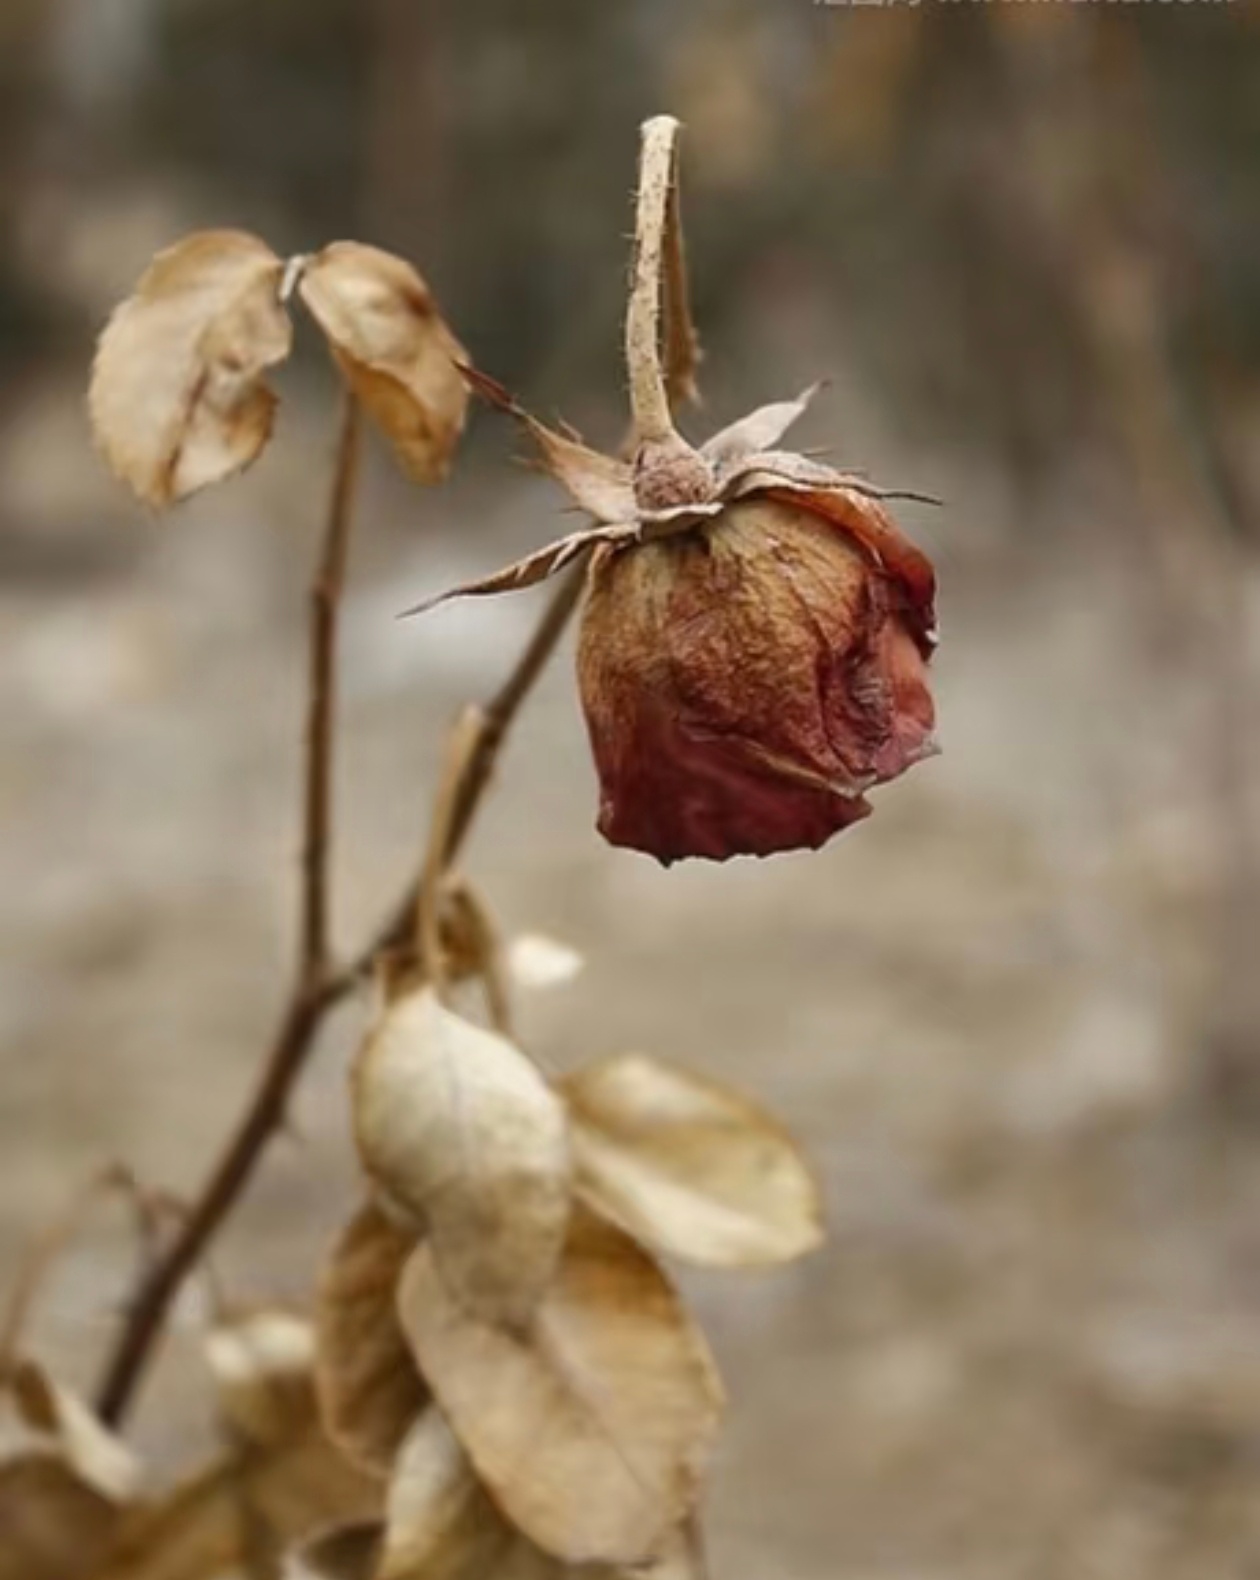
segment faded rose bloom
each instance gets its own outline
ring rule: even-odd
[[[810,398],[765,407],[693,450],[682,443],[629,464],[591,451],[535,422],[494,382],[469,371],[476,389],[523,421],[542,451],[544,465],[601,524],[563,539],[496,575],[447,594],[496,592],[542,579],[593,549],[579,640],[579,685],[602,793],[598,827],[610,842],[647,852],[666,863],[689,856],[716,859],[818,846],[871,811],[865,793],[936,751],[927,666],[935,642],[933,570],[928,559],[902,536],[870,486],[800,456],[771,449]]]

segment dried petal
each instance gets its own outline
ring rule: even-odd
[[[428,1401],[428,1391],[416,1368],[396,1314],[396,1293],[401,1271],[417,1240],[416,1233],[397,1226],[372,1202],[361,1207],[340,1234],[323,1269],[316,1305],[316,1384],[325,1431],[350,1460],[366,1469],[388,1474],[400,1444]]]
[[[748,1267],[790,1261],[817,1247],[823,1237],[819,1188],[790,1136],[774,1118],[744,1096],[661,1060],[632,1055],[607,1059],[566,1077],[561,1087],[570,1104],[579,1190],[593,1205],[660,1252],[702,1264],[721,1267]]]
[[[466,354],[442,318],[425,282],[405,260],[373,247],[345,241],[331,244],[305,265],[298,288],[302,299],[322,329],[350,388],[392,443],[406,472],[419,483],[433,483],[444,477],[464,423],[468,394],[458,366]]]
[[[520,1322],[529,1315],[552,1277],[564,1240],[570,1210],[571,1162],[564,1106],[528,1059],[508,1041],[449,1012],[431,988],[404,995],[389,1005],[361,1051],[354,1072],[354,1122],[360,1153],[369,1174],[428,1225],[433,1254],[453,1292],[469,1309],[489,1319]]]
[[[578,1214],[557,1276],[526,1330],[514,1331],[469,1317],[452,1296],[428,1247],[421,1246],[406,1268],[399,1296],[403,1326],[444,1413],[498,1507],[538,1547],[567,1563],[641,1563],[660,1554],[674,1529],[694,1506],[704,1465],[720,1414],[721,1392],[706,1345],[656,1263],[625,1234],[587,1213]]]
[[[267,369],[288,357],[292,328],[277,295],[284,265],[262,241],[241,231],[200,231],[156,256],[132,295],[115,312],[100,338],[89,393],[89,410],[95,438],[111,468],[146,502],[162,507],[237,472],[256,458],[270,437],[276,401],[263,376]]]
[[[626,462],[590,449],[573,439],[553,431],[531,416],[498,381],[465,363],[462,371],[475,391],[497,409],[506,412],[520,422],[539,449],[544,469],[567,490],[576,504],[599,521],[608,524],[633,523],[637,513],[631,468]]]

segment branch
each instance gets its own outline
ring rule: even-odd
[[[174,1298],[248,1180],[268,1140],[283,1123],[289,1093],[323,1015],[344,991],[328,969],[329,862],[335,723],[337,638],[359,454],[360,420],[357,400],[346,392],[324,538],[310,594],[310,648],[298,974],[256,1092],[217,1165],[165,1255],[151,1265],[140,1284],[99,1393],[98,1410],[103,1422],[115,1425],[125,1413]]]
[[[310,661],[301,907],[301,975],[309,987],[327,974],[329,958],[330,867],[336,691],[337,638],[360,450],[361,416],[357,398],[346,390],[324,546],[310,595]]]
[[[210,1177],[174,1241],[141,1282],[99,1390],[97,1409],[102,1421],[116,1425],[126,1413],[162,1330],[171,1304],[244,1189],[267,1142],[282,1125],[290,1096],[327,1012],[349,995],[382,954],[408,942],[416,914],[419,886],[417,878],[361,953],[343,971],[308,975],[305,940],[312,936],[304,925],[303,970],[283,1014],[258,1085]],[[515,718],[559,640],[581,596],[584,569],[576,567],[560,585],[506,683],[478,715],[478,732],[466,759],[467,767],[453,798],[445,865],[449,865],[463,844],[491,778],[499,750]],[[330,539],[344,533],[348,510],[330,514]],[[311,737],[325,748],[332,738],[330,725]],[[313,624],[312,645],[320,639]],[[307,882],[315,868],[307,863]],[[317,717],[312,697],[311,721]],[[330,562],[326,552],[320,571]],[[313,655],[312,676],[318,674]],[[326,840],[315,848],[326,850]]]

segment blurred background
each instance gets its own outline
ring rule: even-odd
[[[1253,1580],[1260,1572],[1260,830],[1257,816],[1255,634],[1260,615],[1260,12],[1248,1],[1168,5],[589,4],[584,0],[5,0],[0,7],[0,586],[4,883],[0,884],[0,1275],[89,1172],[114,1158],[179,1194],[194,1189],[249,1085],[286,983],[293,932],[304,603],[336,428],[334,383],[309,327],[284,373],[278,438],[252,473],[160,521],[145,516],[93,458],[81,403],[93,334],[157,248],[191,227],[247,225],[285,253],[348,235],[403,251],[427,277],[473,356],[530,404],[611,445],[625,425],[619,338],[638,121],[666,107],[685,120],[684,205],[706,359],[693,435],[829,376],[800,436],[844,465],[945,500],[901,516],[941,569],[941,757],[878,795],[876,816],[819,854],[665,871],[594,836],[594,788],[567,653],[553,668],[512,745],[468,861],[510,928],[545,928],[588,953],[582,978],[521,1008],[530,1043],[559,1063],[635,1047],[685,1059],[762,1095],[798,1131],[825,1175],[832,1239],[804,1266],[762,1277],[690,1279],[734,1394],[710,1499],[714,1569],[726,1580]],[[443,725],[499,678],[535,616],[534,594],[397,622],[399,608],[555,533],[560,493],[511,462],[519,443],[500,418],[477,412],[457,476],[438,492],[411,489],[379,446],[368,464],[346,624],[337,934],[355,946],[416,863]],[[354,1187],[342,1083],[361,1005],[331,1024],[292,1118],[214,1256],[217,1278],[238,1298],[298,1298]],[[37,1313],[40,1351],[90,1382],[134,1270],[126,1234],[108,1216],[57,1273]],[[195,1454],[209,1431],[193,1289],[136,1421],[139,1441],[172,1464]]]

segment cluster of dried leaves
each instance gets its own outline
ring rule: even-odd
[[[101,336],[88,397],[94,435],[112,469],[147,503],[162,508],[237,472],[257,458],[271,436],[277,402],[266,373],[289,357],[293,332],[287,306],[295,292],[317,323],[350,390],[391,441],[405,470],[418,482],[431,483],[444,477],[464,421],[467,393],[457,365],[464,355],[419,275],[408,263],[387,252],[354,242],[335,242],[316,255],[283,262],[264,242],[246,232],[223,230],[195,233],[157,256]]]
[[[818,841],[820,796],[829,829],[852,820],[862,790],[924,752],[932,718],[920,674],[931,645],[931,568],[894,530],[864,484],[773,448],[808,398],[762,409],[694,452],[672,428],[670,400],[694,391],[696,340],[688,317],[673,165],[676,124],[664,117],[646,126],[628,346],[635,424],[631,461],[600,455],[528,418],[495,382],[475,372],[410,264],[348,241],[286,263],[252,235],[224,230],[193,235],[158,257],[102,334],[89,397],[95,436],[111,466],[145,502],[165,506],[248,465],[268,441],[277,403],[266,376],[291,350],[290,303],[301,300],[326,338],[349,395],[327,543],[315,589],[302,930],[297,981],[257,1093],[206,1187],[142,1280],[95,1412],[23,1355],[17,1318],[0,1330],[0,1580],[205,1580],[228,1571],[276,1580],[701,1580],[700,1496],[724,1397],[712,1358],[662,1262],[732,1270],[788,1263],[822,1238],[819,1190],[789,1135],[753,1101],[709,1079],[645,1054],[609,1057],[556,1078],[512,1034],[511,989],[571,975],[578,957],[541,939],[502,949],[488,909],[453,866],[503,733],[578,601],[562,593],[494,704],[457,726],[422,869],[388,922],[350,964],[329,960],[327,855],[336,605],[344,563],[357,411],[368,414],[418,482],[443,477],[464,422],[468,385],[524,422],[553,472],[600,524],[467,591],[492,591],[538,579],[590,552],[593,618],[601,618],[610,567],[661,550],[719,565],[733,543],[757,585],[809,540],[832,568],[821,578],[855,614],[835,636],[837,672],[862,690],[838,703],[868,763],[789,761],[817,722],[757,694],[757,707],[805,733],[718,765],[680,755],[679,817],[625,835],[666,858]],[[272,1309],[219,1316],[206,1342],[225,1448],[213,1464],[158,1492],[114,1430],[179,1287],[247,1180],[326,1010],[367,980],[376,1000],[349,1079],[363,1197],[329,1251],[309,1317]],[[640,559],[690,596],[692,561]],[[772,630],[783,654],[818,673],[814,646]],[[607,800],[640,793],[600,758]],[[742,548],[751,509],[770,524]],[[587,696],[597,757],[607,747]],[[692,744],[714,744],[702,719]]]

